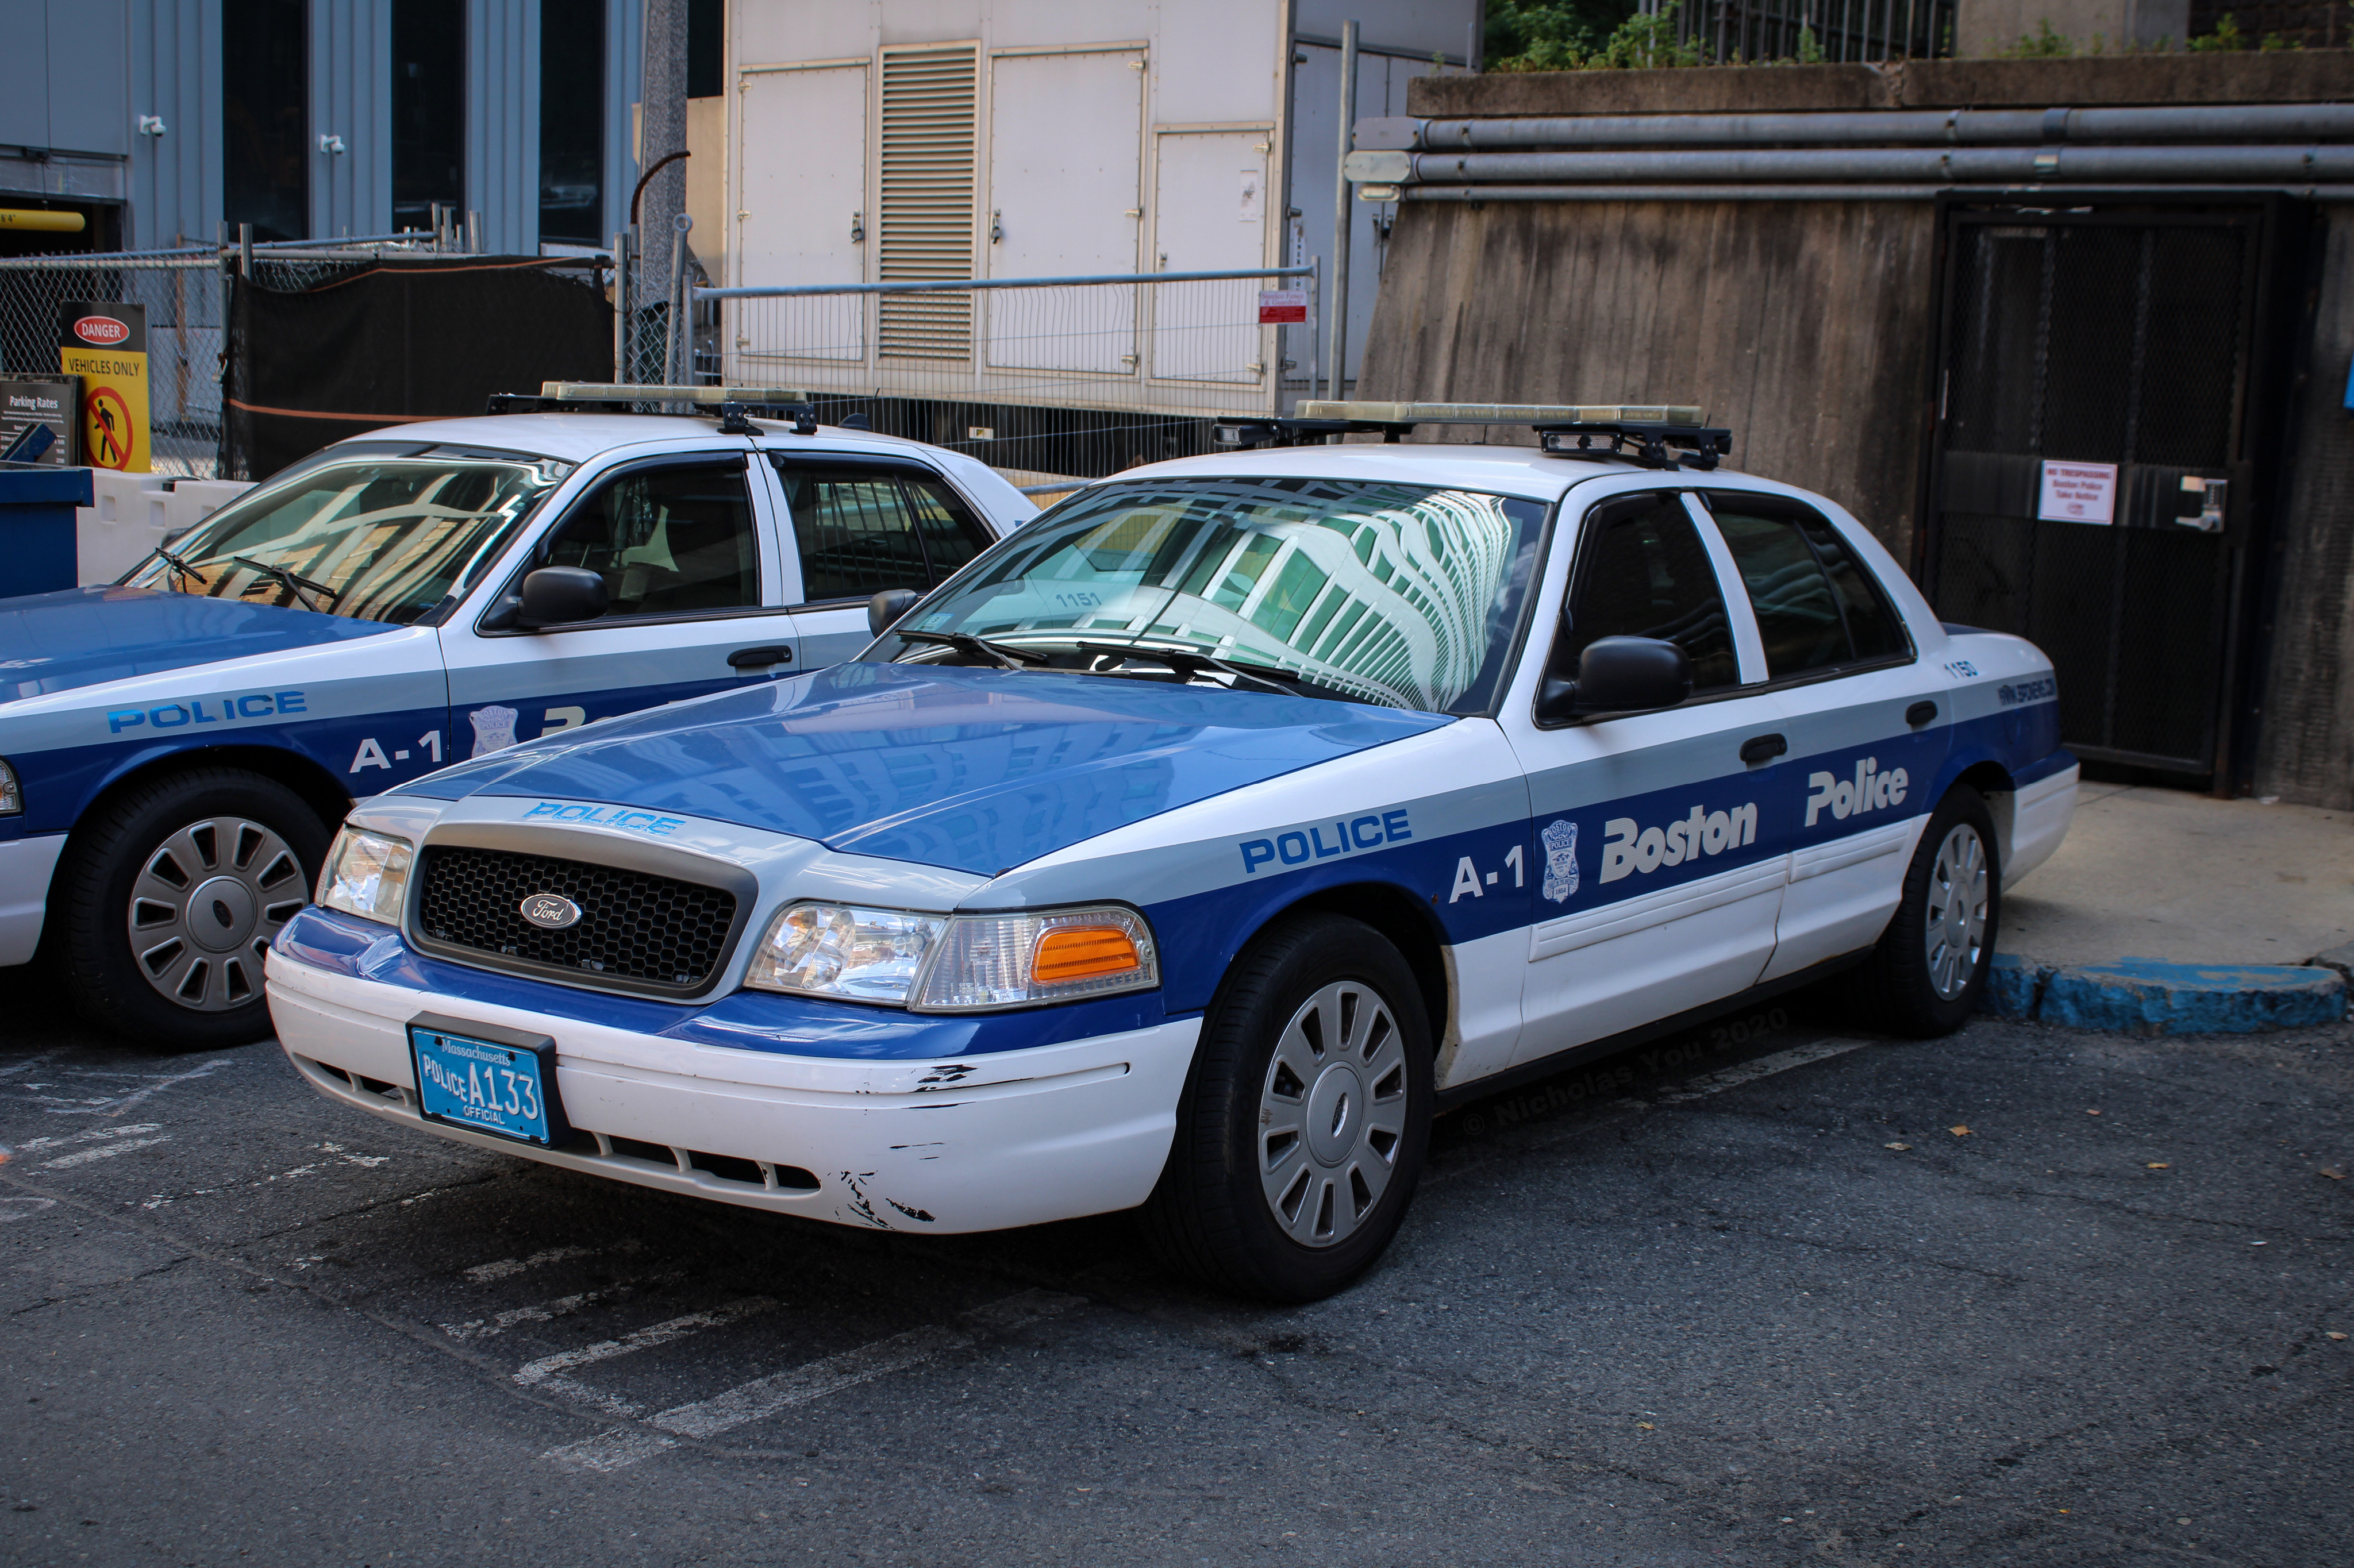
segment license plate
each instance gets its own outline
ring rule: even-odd
[[[569,1133],[556,1094],[553,1040],[494,1027],[426,1017],[411,1021],[408,1029],[421,1114],[429,1120],[546,1147],[564,1141]]]

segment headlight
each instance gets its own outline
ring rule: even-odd
[[[366,918],[398,926],[400,922],[414,846],[406,840],[346,826],[339,832],[321,877],[317,896],[320,905]]]
[[[4,760],[0,760],[0,816],[17,815],[23,811],[23,798],[19,782],[11,767]]]
[[[747,985],[780,991],[903,1004],[917,972],[946,921],[945,917],[806,902],[788,906],[773,919],[754,953],[746,979]]]
[[[1113,906],[1017,914],[949,917],[807,903],[788,906],[772,920],[755,953],[745,982],[753,988],[901,1005],[923,1012],[975,1012],[1074,1000],[1158,986],[1157,958],[1149,928],[1132,910]]]

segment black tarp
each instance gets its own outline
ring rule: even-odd
[[[299,291],[282,291],[237,278],[231,296],[220,471],[223,477],[262,479],[334,440],[413,419],[482,414],[491,393],[535,393],[546,380],[610,381],[612,318],[596,262],[578,259],[472,256],[380,261]]]

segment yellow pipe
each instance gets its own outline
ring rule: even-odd
[[[87,228],[84,215],[75,212],[6,208],[0,207],[0,230],[35,231],[62,233],[81,233]]]

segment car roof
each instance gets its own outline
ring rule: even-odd
[[[1259,477],[1314,477],[1379,482],[1399,482],[1556,501],[1575,485],[1587,480],[1647,472],[1620,461],[1553,456],[1533,446],[1460,443],[1350,441],[1342,444],[1253,450],[1178,459],[1129,469],[1094,482],[1109,483],[1152,478]]]
[[[511,450],[577,463],[627,448],[687,441],[708,442],[717,432],[716,416],[676,416],[617,413],[565,412],[452,418],[391,426],[347,438],[334,446],[393,441],[458,445]],[[796,436],[790,421],[753,419],[764,449],[790,451],[797,441],[819,442],[827,451],[907,455],[924,452],[937,461],[943,450],[919,441],[863,430],[823,426],[812,436]]]

